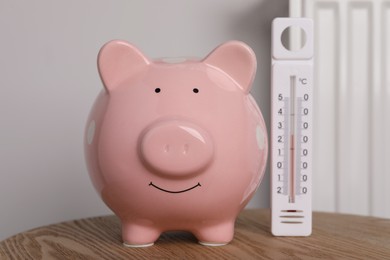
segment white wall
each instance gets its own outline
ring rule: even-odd
[[[259,104],[269,125],[270,23],[275,16],[288,16],[288,0],[246,0],[183,1],[179,0],[151,1],[135,1],[71,0],[65,1],[43,0],[1,0],[0,5],[0,228],[0,240],[19,232],[39,226],[73,219],[110,213],[93,189],[84,164],[82,140],[84,124],[93,100],[102,87],[96,68],[96,55],[103,44],[112,39],[123,39],[132,42],[151,57],[172,56],[204,56],[220,43],[232,39],[246,41],[255,51],[258,58],[259,68],[252,92]],[[267,207],[269,198],[268,175],[248,207]]]

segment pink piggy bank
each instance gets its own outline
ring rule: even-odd
[[[122,226],[122,236],[124,245],[132,247],[152,246],[162,232],[172,230],[190,231],[204,245],[225,245],[233,239],[235,218],[254,194],[263,176],[267,161],[268,145],[265,123],[258,107],[249,92],[256,72],[256,59],[253,51],[242,42],[233,41],[220,45],[202,60],[191,59],[187,60],[151,60],[129,43],[122,41],[111,41],[102,47],[98,57],[99,72],[105,88],[97,98],[88,119],[85,135],[85,150],[87,166],[92,182],[104,201],[120,219]]]

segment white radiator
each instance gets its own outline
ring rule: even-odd
[[[315,41],[314,135],[313,200],[313,210],[330,211],[386,217],[390,217],[390,0],[290,0],[290,17],[309,17],[314,19]]]

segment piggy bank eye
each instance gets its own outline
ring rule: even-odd
[[[161,89],[160,88],[156,88],[155,91],[155,93],[160,93],[161,91]]]
[[[196,93],[200,92],[199,91],[199,89],[197,88],[193,88],[193,92]]]

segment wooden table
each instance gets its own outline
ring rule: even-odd
[[[114,216],[107,216],[76,220],[34,229],[14,236],[0,242],[0,259],[161,259],[303,259],[349,259],[390,259],[390,219],[382,219],[370,217],[324,213],[313,213],[313,234],[309,237],[273,237],[270,233],[270,212],[266,209],[256,210],[246,210],[241,213],[236,223],[235,238],[230,244],[220,247],[208,247],[198,244],[194,236],[184,232],[171,232],[163,234],[154,246],[146,248],[129,248],[122,246],[119,220]]]

